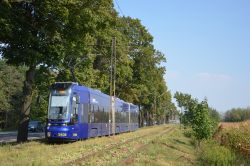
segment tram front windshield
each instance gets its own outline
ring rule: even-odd
[[[68,119],[69,113],[69,96],[53,96],[52,94],[50,101],[49,111],[48,116],[49,119],[60,119],[64,120]]]

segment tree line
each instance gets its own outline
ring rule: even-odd
[[[22,89],[24,78],[25,67],[18,67],[7,65],[5,61],[4,60],[0,60],[0,128],[2,129],[11,128],[15,128],[17,125],[18,118],[19,112],[19,107],[21,103]]]
[[[234,108],[227,111],[224,116],[224,121],[229,122],[238,122],[248,120],[250,119],[250,107],[246,107],[248,108]]]
[[[148,31],[146,27],[141,24],[140,20],[127,17],[121,17],[115,9],[112,0],[101,0],[97,1],[87,0],[48,0],[26,1],[13,1],[5,0],[0,2],[0,36],[1,72],[1,89],[0,93],[1,103],[1,121],[5,122],[2,127],[14,124],[17,120],[18,132],[17,142],[22,142],[27,140],[27,128],[29,119],[39,118],[45,122],[48,103],[49,87],[53,82],[60,81],[76,81],[89,87],[98,89],[105,93],[109,93],[111,43],[112,38],[116,37],[116,52],[117,58],[116,71],[116,87],[117,97],[136,104],[140,106],[140,124],[142,125],[146,120],[148,124],[152,124],[156,121],[161,122],[176,113],[176,109],[174,105],[171,101],[171,94],[164,79],[166,69],[163,65],[166,61],[165,56],[159,51],[154,48],[152,35]],[[12,121],[8,120],[12,112],[15,115],[19,114],[19,118]]]

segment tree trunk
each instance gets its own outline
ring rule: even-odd
[[[8,111],[6,111],[5,116],[5,124],[4,128],[6,129],[8,125],[7,126],[8,121],[7,123],[8,117]]]
[[[19,143],[27,141],[28,135],[28,127],[30,111],[30,107],[32,102],[32,92],[33,88],[32,87],[34,82],[35,68],[34,66],[30,66],[28,70],[27,72],[26,70],[26,77],[24,82],[23,93],[23,99],[22,103],[21,108],[19,119],[18,129],[17,142]]]
[[[73,67],[70,67],[70,71],[72,78],[73,82],[77,82],[76,76],[75,75],[75,71]]]

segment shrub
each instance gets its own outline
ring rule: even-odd
[[[224,166],[233,165],[234,162],[236,157],[235,158],[235,154],[229,149],[223,146],[220,146],[217,142],[210,140],[211,141],[206,141],[202,142],[201,147],[200,159],[201,165],[218,166]]]
[[[189,128],[184,130],[184,135],[189,138],[191,138],[193,134],[193,131]]]
[[[245,126],[241,126],[240,128],[234,128],[230,130],[229,131],[227,134],[228,144],[229,146],[237,150],[242,150],[240,149],[245,148],[249,146],[250,144],[250,131],[249,127]]]

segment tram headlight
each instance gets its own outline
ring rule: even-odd
[[[51,123],[48,123],[47,126],[51,126]]]

